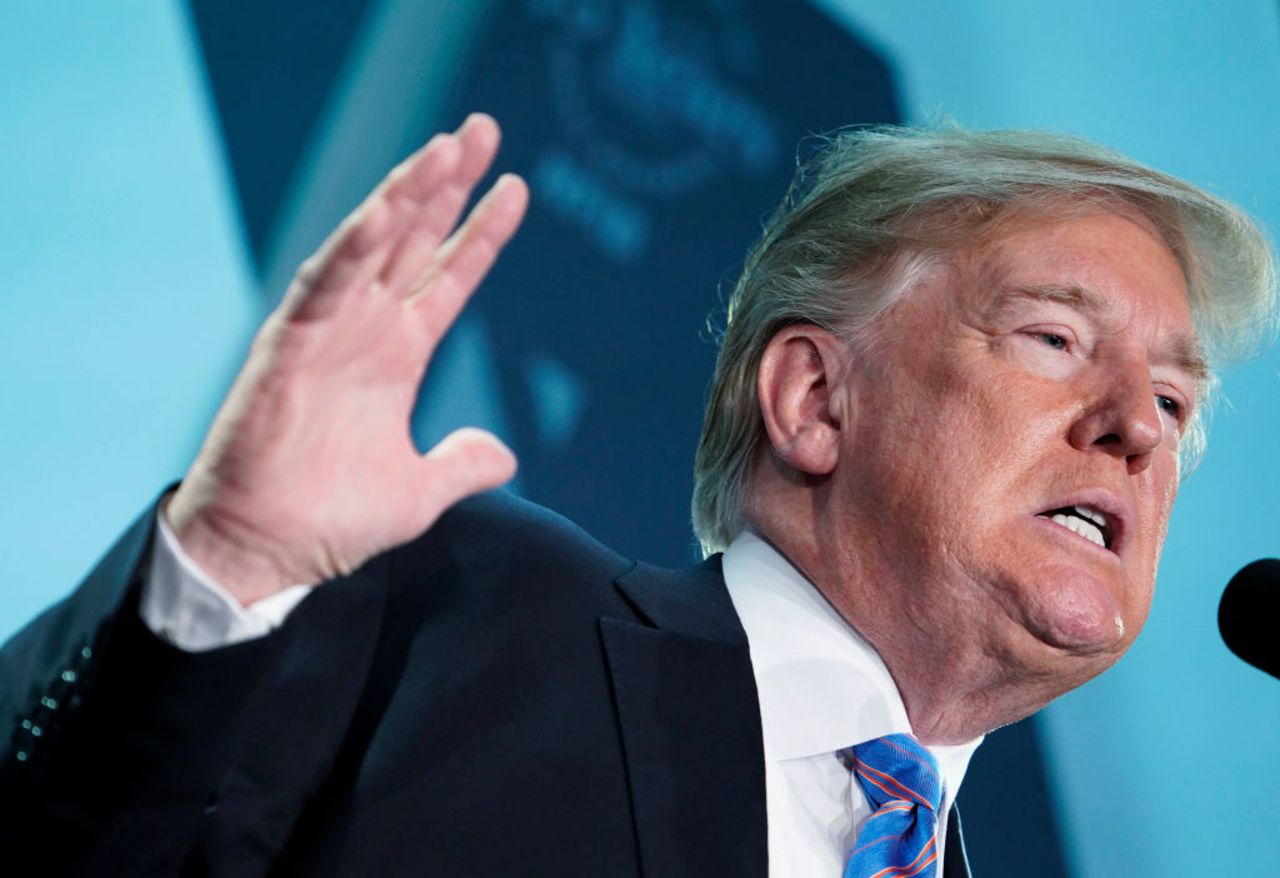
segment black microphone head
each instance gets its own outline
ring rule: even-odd
[[[1241,659],[1273,676],[1280,678],[1280,559],[1269,558],[1253,562],[1243,568],[1230,580],[1221,598],[1218,614],[1219,630],[1226,645]]]

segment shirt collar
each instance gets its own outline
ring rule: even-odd
[[[889,670],[874,649],[834,610],[817,589],[784,556],[758,535],[746,529],[724,553],[723,570],[729,594],[746,632],[760,699],[763,740],[767,759],[784,760],[836,752],[855,744],[893,733],[913,733],[904,705]],[[963,745],[927,747],[939,761],[947,788],[956,790],[973,752],[982,741],[980,737]]]

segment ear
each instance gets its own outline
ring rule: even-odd
[[[840,431],[848,414],[848,402],[841,393],[848,354],[846,345],[826,330],[810,324],[797,324],[782,329],[769,342],[764,352],[757,377],[757,388],[763,420],[775,456],[797,472],[817,476],[826,475],[834,470],[838,459]]]

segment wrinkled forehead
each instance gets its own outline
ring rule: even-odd
[[[1174,306],[1194,324],[1191,282],[1181,239],[1143,211],[1117,199],[1083,201],[1066,199],[1030,207],[1013,207],[977,230],[969,240],[942,256],[945,267],[974,281],[978,290],[995,293],[1016,279],[1041,286],[1046,297],[1095,310],[1123,308],[1131,292],[1145,291],[1157,283],[1163,287],[1162,305]],[[1079,235],[1078,230],[1088,227],[1139,231],[1136,242],[1144,238],[1151,245],[1142,247],[1146,270],[1129,277],[1133,290],[1112,288],[1095,274],[1095,269],[1116,271],[1117,261],[1107,262],[1113,239],[1112,235]],[[1042,273],[1038,276],[1025,276],[1031,266]]]
[[[1200,382],[1208,377],[1208,365],[1197,335],[1187,277],[1177,256],[1156,224],[1135,208],[1092,205],[1089,210],[1073,203],[1061,211],[1022,212],[985,231],[970,244],[945,254],[935,267],[934,282],[917,285],[917,290],[941,300],[936,303],[948,312],[995,318],[1034,303],[1056,306],[1085,317],[1102,330],[1118,332],[1128,327],[1149,337],[1153,352],[1159,359],[1173,363]]]

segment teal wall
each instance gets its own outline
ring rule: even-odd
[[[369,40],[406,30],[397,24],[412,4],[380,3],[318,129],[326,133],[291,184],[284,224],[273,233],[274,250],[256,267],[245,239],[213,103],[186,7],[181,3],[111,4],[99,1],[74,5],[0,3],[0,255],[3,267],[0,364],[0,638],[70,587],[127,521],[188,462],[286,263],[355,198],[356,183],[325,185],[343,150],[402,152],[405,128],[383,111],[384,134],[360,115],[370,80],[391,75]],[[1272,438],[1280,433],[1280,352],[1228,373],[1206,460],[1185,485],[1174,519],[1150,623],[1132,652],[1115,670],[1047,709],[1041,722],[1070,865],[1079,876],[1195,876],[1237,873],[1280,874],[1273,829],[1280,778],[1280,685],[1228,656],[1213,626],[1217,596],[1234,569],[1254,557],[1280,553],[1279,461]],[[990,0],[950,4],[904,0],[822,0],[818,4],[883,51],[898,74],[904,113],[917,121],[945,115],[978,127],[1045,126],[1084,134],[1225,195],[1253,210],[1272,229],[1280,227],[1280,176],[1274,169],[1280,134],[1280,6],[1271,0],[1204,3]],[[485,387],[484,333],[471,325],[442,371]],[[484,393],[454,393],[458,416],[501,423]]]
[[[103,1],[74,4],[3,3],[0,18],[0,298],[0,535],[0,637],[70,587],[143,504],[185,468],[261,314],[211,110],[183,6],[168,2],[117,4]]]

